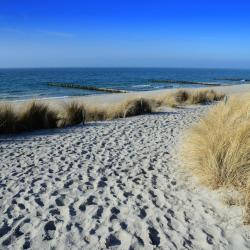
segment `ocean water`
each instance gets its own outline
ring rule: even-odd
[[[57,68],[52,68],[48,69],[43,68],[39,69],[0,69],[0,100],[20,100],[36,98],[36,99],[51,98],[62,98],[72,96],[80,96],[98,94],[102,94],[102,92],[48,86],[48,83],[72,83],[105,88],[111,88],[132,91],[145,91],[161,89],[188,87],[192,88],[203,86],[198,84],[184,84],[179,81],[212,83],[229,84],[242,84],[250,82],[250,70],[213,69],[190,69],[158,68]],[[163,80],[171,80],[171,83],[165,82]]]

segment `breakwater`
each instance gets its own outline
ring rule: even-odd
[[[82,85],[78,84],[66,83],[48,83],[48,86],[57,87],[69,88],[80,89],[88,90],[93,91],[107,92],[112,93],[127,93],[128,91],[116,89],[108,88],[101,88],[94,86]]]

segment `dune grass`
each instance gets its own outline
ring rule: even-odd
[[[117,104],[114,104],[106,106],[101,106],[85,105],[86,115],[86,119],[87,121],[110,120],[118,118],[123,118],[127,117],[140,115],[142,114],[151,113],[153,110],[153,105],[150,99],[140,98],[142,97],[136,97],[138,98],[134,98],[123,101]]]
[[[188,169],[198,177],[201,183],[213,189],[217,189],[221,187],[228,188],[233,188],[241,193],[244,197],[246,209],[245,223],[250,223],[250,96],[244,98],[232,97],[226,102],[222,102],[213,107],[209,113],[197,124],[186,133],[183,144],[182,155],[185,165]]]
[[[183,105],[191,104],[189,105],[200,104],[206,104],[211,102],[218,101],[223,99],[225,95],[223,94],[218,93],[213,90],[192,90],[194,91],[186,90],[180,90],[175,93],[174,94],[175,101],[177,104],[178,105]]]
[[[22,106],[22,108],[18,114],[17,115],[17,119],[16,130],[19,131],[29,131],[41,129],[56,128],[57,126],[57,116],[56,112],[50,109],[49,106],[43,103],[35,101],[32,101]]]
[[[15,112],[14,111],[12,106],[7,104],[1,104],[0,107],[0,133],[10,133],[15,132],[16,128],[17,117]]]
[[[151,113],[153,109],[153,107],[151,102],[149,99],[141,98],[135,98],[137,99],[133,99],[127,100],[118,105],[116,110],[115,108],[113,114],[110,111],[111,115],[111,119],[112,117],[112,115],[114,116],[113,118],[122,118],[140,115],[143,114]]]
[[[110,107],[102,106],[96,106],[88,104],[85,104],[85,114],[86,122],[95,121],[100,121],[107,120],[108,118],[108,114],[107,109]]]
[[[202,90],[198,90],[191,92],[188,96],[188,97],[186,101],[187,102],[190,104],[204,104],[216,101],[219,101],[223,99],[225,95],[223,94],[217,93],[213,90],[206,90],[200,91]]]
[[[0,105],[0,133],[10,133],[30,131],[39,129],[60,128],[75,125],[82,123],[83,124],[87,121],[108,120],[133,116],[152,112],[152,107],[150,101],[142,98],[133,99],[127,100],[116,105],[112,105],[105,107],[92,106],[83,104],[75,101],[71,102],[62,103],[58,109],[53,109],[47,104],[36,101],[32,101],[24,104],[19,107],[18,110],[14,110],[13,106],[5,104]]]
[[[180,90],[176,92],[173,95],[175,100],[177,104],[182,104],[186,102],[187,102],[188,99],[190,99],[190,97],[193,93],[194,92],[190,92],[185,90]]]
[[[156,100],[154,100],[157,105],[157,106],[161,106],[178,107],[187,105],[206,104],[216,101],[218,101],[222,100],[225,96],[224,94],[218,93],[213,90],[208,90],[204,89],[198,90],[190,90],[180,89],[178,91],[159,96]]]
[[[63,103],[63,107],[62,108],[58,113],[58,117],[57,126],[63,128],[61,127],[65,127],[80,124],[80,123],[84,124],[85,122],[85,110],[84,105],[81,104],[74,101],[73,102],[65,103]]]
[[[61,128],[91,121],[106,120],[129,117],[153,112],[157,107],[164,106],[175,107],[193,104],[207,103],[209,102],[221,100],[224,96],[212,90],[188,90],[180,90],[172,93],[162,95],[152,98],[133,97],[115,104],[103,106],[84,104],[79,101],[74,101],[62,103],[58,109],[53,108],[49,103],[43,103],[40,101],[33,101],[23,104],[21,104],[18,110],[11,105],[3,104],[0,105],[0,133],[10,133],[36,130],[38,129]]]

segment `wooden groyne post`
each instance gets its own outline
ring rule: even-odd
[[[129,91],[116,89],[108,88],[101,88],[93,86],[82,85],[78,84],[66,83],[48,83],[48,86],[57,87],[69,88],[80,89],[88,90],[93,91],[107,92],[112,93],[126,93]]]

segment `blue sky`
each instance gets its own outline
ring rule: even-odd
[[[116,67],[177,67],[250,68],[250,1],[212,0],[166,0],[138,1],[80,0],[0,0],[0,67]]]

